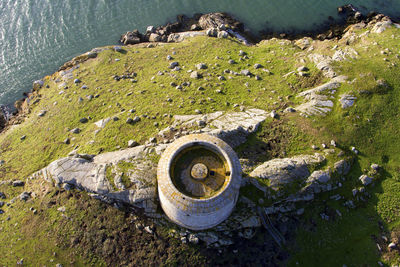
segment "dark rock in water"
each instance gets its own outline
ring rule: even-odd
[[[227,25],[234,30],[237,30],[242,31],[243,29],[243,24],[237,21],[227,14],[223,13],[211,13],[203,15],[202,15],[199,20],[199,25],[202,29],[217,28],[222,25]]]

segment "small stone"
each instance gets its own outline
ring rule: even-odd
[[[74,83],[76,84],[82,82],[78,79],[74,79]]]
[[[154,233],[152,229],[151,230],[150,226],[146,226],[144,229],[147,233],[152,234]]]
[[[25,183],[23,181],[19,180],[16,180],[12,182],[12,186],[15,187],[25,186],[24,185]]]
[[[245,76],[250,76],[251,74],[251,72],[249,70],[245,69],[246,70],[242,70],[240,73]]]
[[[174,58],[170,55],[167,55],[166,59],[168,60],[172,60]]]
[[[173,69],[179,65],[179,63],[175,61],[173,63],[172,61],[169,65],[169,68],[172,69]]]
[[[134,109],[130,109],[129,112],[131,113],[135,113],[137,111]]]
[[[63,143],[66,144],[70,144],[70,140],[71,139],[67,138],[65,139],[64,139]]]
[[[239,56],[242,56],[247,55],[245,54],[247,53],[242,50],[239,51]]]
[[[188,240],[189,242],[194,244],[198,244],[199,240],[199,239],[196,235],[191,233],[192,234],[189,234]]]
[[[195,113],[200,114],[201,114],[203,113],[199,110],[197,109],[196,108]]]
[[[318,147],[315,145],[313,145],[311,146],[313,150],[318,150]]]
[[[24,135],[20,137],[21,142],[22,141],[26,139],[26,135]]]
[[[115,116],[111,119],[113,119],[113,121],[118,121],[119,119],[119,117]]]
[[[229,62],[227,63],[232,64],[233,64],[237,63],[233,60],[231,59],[227,61]]]
[[[277,115],[276,111],[272,110],[274,111],[271,111],[270,116],[272,118],[277,118],[278,115]]]
[[[204,63],[200,63],[196,65],[196,68],[199,70],[203,69],[207,69],[207,65]]]
[[[134,147],[138,145],[138,143],[137,142],[133,140],[129,140],[128,143],[128,147]]]
[[[201,78],[201,76],[197,71],[193,71],[190,75],[190,78],[197,79]]]
[[[19,199],[22,201],[27,201],[31,196],[32,195],[28,192],[24,192],[19,195]]]
[[[122,52],[122,47],[120,46],[115,46],[113,47],[114,51],[118,52]]]
[[[150,143],[156,143],[157,141],[158,140],[154,137],[151,137],[149,140]]]
[[[351,151],[355,154],[359,154],[359,152],[355,147],[351,147]]]
[[[297,68],[297,71],[300,72],[308,71],[308,68],[305,66],[299,66],[301,67]]]
[[[77,134],[81,132],[82,131],[78,128],[75,128],[69,131],[72,133]]]
[[[388,246],[389,249],[394,249],[398,246],[393,242],[391,242]]]
[[[57,211],[64,212],[66,211],[66,209],[63,205],[62,207],[57,208]]]
[[[323,149],[326,149],[327,147],[328,146],[324,143],[321,145]]]
[[[369,185],[373,181],[371,177],[369,177],[366,175],[361,175],[359,178],[359,179],[362,183],[362,184],[366,186],[367,185]]]
[[[352,193],[353,197],[356,196],[357,192],[358,194],[358,189],[352,189]]]
[[[87,85],[84,85],[80,88],[83,89],[87,89],[88,88]]]
[[[85,117],[82,118],[78,121],[82,123],[87,123],[88,121],[89,120]]]
[[[257,69],[262,68],[262,65],[257,63],[257,64],[254,65],[254,68]]]
[[[218,80],[223,81],[227,79],[223,76],[218,76]]]
[[[64,183],[62,187],[63,187],[64,190],[69,191],[73,189],[73,185],[66,183]]]
[[[290,113],[296,112],[296,110],[294,108],[290,107],[289,107],[285,109],[285,112]]]
[[[332,145],[330,146],[336,147],[337,145],[335,141],[333,140],[331,140],[330,144]]]
[[[153,126],[154,125],[156,127],[160,126],[159,125],[159,123],[158,122],[154,122]]]
[[[41,110],[38,114],[39,117],[43,117],[47,112],[46,110]]]
[[[260,76],[256,75],[255,78],[257,80],[261,80],[262,78]]]
[[[228,34],[226,31],[222,31],[218,32],[218,33],[217,37],[220,38],[228,38],[229,35]]]
[[[372,169],[376,171],[378,171],[380,168],[381,167],[377,164],[373,164],[371,165],[371,169]]]
[[[139,116],[135,116],[133,119],[132,123],[136,123],[140,121],[141,120]]]

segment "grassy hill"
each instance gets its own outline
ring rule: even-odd
[[[42,181],[26,181],[28,176],[75,149],[82,153],[96,154],[126,148],[130,139],[142,144],[172,122],[172,115],[206,113],[215,111],[238,110],[243,106],[278,112],[279,119],[269,118],[248,141],[236,150],[241,157],[247,149],[257,149],[257,144],[268,144],[258,162],[278,157],[285,157],[314,152],[311,146],[336,141],[339,147],[354,158],[353,166],[341,188],[323,194],[305,208],[305,213],[299,221],[293,239],[284,250],[289,256],[285,264],[300,266],[346,266],[375,265],[380,261],[388,265],[400,263],[398,250],[389,251],[387,247],[391,240],[399,238],[400,224],[400,78],[399,74],[400,54],[400,29],[393,27],[381,33],[366,33],[369,29],[359,29],[355,31],[358,38],[350,42],[330,40],[312,42],[313,49],[303,50],[288,40],[270,39],[249,47],[241,44],[237,40],[197,37],[178,43],[126,46],[119,53],[111,47],[101,48],[96,57],[79,64],[70,74],[58,72],[44,78],[44,87],[33,92],[25,109],[23,121],[8,128],[0,134],[0,159],[4,161],[0,168],[0,191],[6,195],[0,216],[0,264],[14,266],[22,257],[26,266],[47,265],[108,265],[112,264],[141,265],[163,264],[170,265],[258,264],[275,262],[270,252],[263,254],[263,236],[269,233],[262,231],[241,250],[241,247],[221,248],[222,257],[215,249],[208,249],[201,245],[184,244],[171,236],[169,227],[160,227],[155,237],[135,228],[135,222],[147,220],[122,208],[118,209],[91,198],[85,193],[77,190],[67,191]],[[301,92],[329,81],[308,57],[312,52],[332,56],[335,50],[352,47],[358,54],[356,58],[335,62],[333,67],[338,74],[347,76],[349,82],[343,83],[333,95],[337,99],[346,92],[356,96],[355,105],[344,110],[336,100],[331,112],[324,116],[302,117],[299,112],[284,113],[285,108],[298,106],[304,99],[296,96]],[[366,187],[370,197],[364,201],[356,201],[356,209],[349,209],[331,199],[332,195],[339,194],[351,200],[353,188],[361,186],[358,177],[369,172],[371,163],[379,164],[381,168],[374,186]],[[321,219],[320,212],[328,213],[339,209],[342,216],[329,221]],[[33,191],[34,197],[25,203],[16,197],[24,191]],[[100,132],[94,122],[109,117],[113,118]],[[309,70],[306,76],[296,75],[299,66],[306,66]],[[247,69],[260,78],[233,74]],[[250,197],[257,193],[255,189],[244,188],[242,194]],[[192,79],[188,70],[196,70],[202,75],[200,79]],[[14,187],[9,184],[14,180],[25,181],[25,187]],[[170,62],[178,61],[181,71],[169,69]],[[126,123],[127,118],[142,117],[136,124]],[[207,69],[195,69],[197,63],[206,63]],[[353,145],[361,153],[354,155],[350,150]],[[66,207],[62,217],[59,207]],[[282,252],[275,254],[278,262]],[[79,127],[79,133],[70,132]],[[88,123],[79,122],[87,117]]]

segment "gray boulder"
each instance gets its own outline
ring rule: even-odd
[[[372,183],[373,179],[370,177],[366,175],[361,175],[359,178],[359,179],[363,185],[367,186],[368,185]]]
[[[334,169],[338,174],[342,175],[346,175],[350,171],[351,167],[350,163],[348,161],[344,160],[337,161],[339,162],[334,163]]]
[[[295,181],[304,181],[310,174],[308,167],[308,165],[322,163],[325,159],[323,156],[317,153],[313,155],[302,155],[290,158],[276,159],[271,160],[266,162],[259,166],[254,170],[250,173],[250,177],[257,177],[263,179],[268,179],[270,183],[270,187],[275,190],[279,189],[279,187],[286,185]]]
[[[316,170],[318,171],[314,171],[307,180],[307,182],[311,182],[312,183],[316,181],[320,183],[327,183],[330,179],[331,178],[329,170]]]

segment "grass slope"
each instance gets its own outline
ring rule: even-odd
[[[168,115],[183,114],[195,114],[196,109],[206,113],[218,110],[240,110],[234,105],[281,111],[285,108],[300,103],[301,99],[294,97],[300,92],[327,81],[307,58],[306,53],[287,41],[272,39],[251,47],[246,47],[232,39],[218,39],[197,37],[178,44],[165,44],[150,48],[135,46],[124,47],[124,53],[107,50],[102,51],[97,58],[86,61],[73,71],[74,78],[79,78],[82,82],[76,85],[71,78],[67,83],[68,88],[59,87],[59,73],[44,78],[45,85],[30,101],[31,112],[24,122],[0,134],[0,158],[6,162],[0,168],[0,180],[25,179],[54,160],[65,156],[76,147],[80,153],[97,153],[125,148],[129,139],[143,143],[173,121]],[[351,45],[360,54],[358,59],[338,63],[335,67],[338,73],[347,75],[352,83],[342,85],[334,96],[350,91],[357,96],[356,105],[346,110],[334,105],[333,111],[325,117],[302,118],[297,114],[282,115],[279,120],[268,119],[256,134],[252,135],[247,143],[237,149],[240,156],[246,158],[246,149],[259,150],[259,158],[252,159],[256,164],[272,158],[312,153],[311,144],[329,143],[332,138],[348,153],[351,146],[357,147],[361,153],[356,158],[351,172],[342,188],[323,195],[307,207],[295,237],[296,242],[287,248],[291,256],[289,264],[299,266],[375,265],[379,259],[387,263],[399,263],[399,256],[384,249],[380,254],[375,243],[381,242],[382,233],[399,230],[400,186],[399,162],[400,138],[399,132],[400,82],[398,67],[400,29],[390,29],[379,35],[373,34]],[[22,257],[28,265],[41,265],[59,262],[67,264],[87,265],[164,263],[168,265],[193,264],[198,265],[240,263],[240,259],[229,255],[220,259],[210,256],[199,247],[183,245],[168,238],[170,245],[166,248],[165,243],[150,239],[133,228],[129,214],[91,199],[81,192],[70,193],[52,188],[45,184],[28,183],[25,188],[40,192],[37,197],[26,203],[18,201],[10,207],[3,207],[6,213],[0,216],[0,264],[13,265]],[[369,190],[371,196],[367,203],[357,203],[357,210],[348,210],[329,198],[333,194],[340,194],[351,199],[351,189],[359,186],[358,177],[367,171],[371,163],[378,163],[385,169],[375,186]],[[335,41],[314,43],[316,52],[331,54]],[[204,79],[191,79],[188,70],[195,70],[195,64],[206,63],[208,68],[200,71]],[[224,73],[225,68],[238,72],[247,68],[262,80]],[[344,215],[328,222],[321,220],[319,213],[333,211],[337,209]],[[6,193],[8,201],[23,191],[2,183],[0,190]],[[305,64],[310,70],[310,77],[284,75]],[[182,68],[179,72],[168,69],[167,55],[172,55]],[[98,120],[115,116],[120,120],[111,120],[100,132],[94,124]],[[131,262],[118,257],[125,248],[118,246],[120,242],[130,248]],[[134,83],[130,79],[114,80],[112,76],[130,74],[137,73]],[[126,124],[126,118],[147,115],[135,124]],[[242,194],[258,196],[254,188],[244,187]],[[179,84],[191,82],[181,90],[170,85],[171,81]],[[375,84],[380,78],[386,81],[388,88],[381,88]],[[64,205],[68,211],[62,217],[57,209]],[[239,49],[247,53],[248,59],[240,60]],[[91,117],[88,123],[79,123],[81,117]],[[82,130],[78,135],[68,131],[77,127]],[[38,117],[39,110],[47,110],[46,116]],[[71,145],[62,143],[67,137],[71,139]],[[29,211],[30,206],[38,210],[36,215]],[[252,66],[258,62],[263,68],[256,69]],[[228,64],[229,59],[235,60],[238,64]],[[380,53],[386,49],[390,51],[385,56]],[[257,263],[254,257],[246,263]],[[222,74],[227,80],[218,80]],[[333,158],[328,160],[328,165],[334,162]],[[156,75],[161,70],[165,75]],[[167,238],[168,233],[159,233]],[[89,100],[88,95],[97,96]]]

